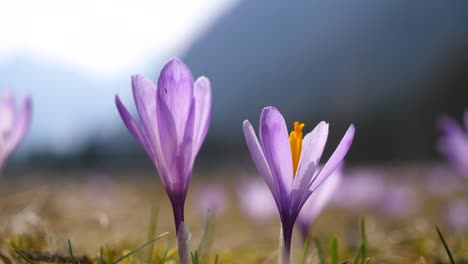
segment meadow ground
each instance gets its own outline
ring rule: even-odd
[[[124,172],[107,174],[86,171],[76,172],[33,172],[17,174],[4,178],[0,188],[0,261],[15,263],[20,262],[17,250],[37,263],[50,257],[67,260],[69,255],[67,240],[71,243],[74,255],[83,262],[89,261],[97,263],[102,255],[106,261],[114,260],[159,234],[170,233],[125,259],[123,263],[160,263],[164,255],[167,263],[176,263],[174,226],[170,204],[155,172],[149,171],[134,173]],[[468,189],[464,179],[437,165],[408,165],[410,166],[354,167],[347,171],[346,179],[357,179],[365,173],[367,179],[351,183],[345,180],[337,194],[341,198],[334,199],[316,221],[311,230],[311,236],[319,241],[327,263],[333,263],[331,246],[333,237],[337,237],[339,262],[355,263],[356,253],[362,243],[361,220],[365,219],[366,253],[372,263],[449,263],[448,256],[436,231],[438,224],[458,264],[468,258],[468,206],[464,208],[468,198]],[[239,263],[276,263],[280,224],[276,216],[260,220],[247,216],[239,203],[239,196],[243,194],[238,181],[248,179],[245,173],[225,169],[194,173],[186,206],[186,221],[192,233],[191,248],[195,250],[205,229],[205,220],[207,213],[197,197],[205,192],[205,186],[215,184],[226,191],[225,200],[210,221],[207,238],[203,243],[204,257],[200,263]],[[306,263],[323,263],[313,239],[307,250]],[[303,245],[296,234],[294,241],[294,263],[301,263]],[[390,186],[402,186],[407,191],[395,191],[393,195],[381,195]],[[385,184],[368,183],[368,177],[381,179]],[[259,177],[252,172],[252,178]]]

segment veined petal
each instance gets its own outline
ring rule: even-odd
[[[192,173],[194,162],[196,155],[192,154],[194,150],[194,137],[195,115],[195,104],[196,103],[192,102],[192,106],[189,113],[185,130],[185,134],[182,143],[180,144],[179,151],[177,154],[177,167],[179,170],[180,175],[173,175],[179,178],[180,182],[181,181],[178,185],[183,187],[183,192],[187,194],[188,187]]]
[[[346,132],[338,146],[334,152],[326,163],[323,168],[313,180],[310,185],[309,192],[314,192],[327,178],[342,162],[350,148],[354,139],[355,129],[354,125],[351,125]],[[308,197],[304,198],[307,199]]]
[[[248,120],[243,121],[243,130],[247,145],[253,161],[256,167],[260,174],[264,179],[272,194],[277,204],[279,200],[278,194],[279,190],[278,189],[278,185],[277,181],[272,175],[263,151],[260,145],[255,132],[252,126]]]
[[[178,59],[172,59],[162,68],[158,81],[157,100],[157,104],[164,104],[167,112],[170,114],[175,126],[176,138],[178,143],[182,142],[182,139],[185,134],[185,128],[194,96],[194,83],[192,74],[186,65]],[[164,119],[168,120],[170,119],[166,118]]]
[[[153,155],[150,148],[149,147],[145,137],[142,132],[139,126],[133,117],[126,108],[121,101],[118,95],[116,95],[115,98],[115,102],[119,113],[124,123],[128,129],[129,131],[136,140],[149,156],[153,159],[152,157]]]
[[[156,105],[157,118],[158,125],[159,139],[161,151],[161,157],[166,167],[168,175],[171,184],[169,187],[172,192],[177,185],[182,189],[180,182],[182,182],[181,177],[182,172],[185,170],[178,165],[182,162],[178,156],[183,139],[180,141],[178,141],[175,122],[170,111],[168,107],[164,101],[158,101]]]
[[[192,153],[193,159],[195,159],[195,157],[198,153],[205,138],[209,127],[211,115],[211,109],[212,101],[211,88],[210,81],[205,77],[199,77],[195,83],[194,92],[194,100],[195,108],[193,145],[194,145]]]
[[[291,192],[293,180],[293,176],[292,157],[288,133],[287,127],[284,119],[280,112],[274,107],[267,107],[262,110],[260,121],[260,140],[263,151],[271,172],[273,178],[278,182],[280,199],[289,206],[289,200]]]
[[[309,133],[304,137],[301,155],[296,176],[293,185],[292,203],[291,208],[299,206],[309,187],[309,185],[315,174],[315,171],[322,155],[327,141],[329,129],[328,123],[322,121]]]
[[[132,78],[132,87],[134,100],[140,119],[142,126],[142,134],[146,139],[148,150],[150,150],[151,155],[150,155],[162,179],[164,186],[169,186],[172,180],[167,175],[167,167],[164,159],[162,150],[161,148],[157,117],[156,112],[156,98],[157,88],[153,83],[153,82],[140,75],[134,75]]]

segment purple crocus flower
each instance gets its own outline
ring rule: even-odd
[[[448,206],[448,207],[443,214],[444,217],[445,215],[445,220],[451,229],[455,231],[460,232],[468,230],[468,203],[466,203],[466,201],[461,200],[457,200],[453,202],[451,202]]]
[[[115,97],[116,104],[123,121],[132,135],[146,152],[153,162],[159,174],[172,205],[177,234],[180,226],[184,221],[184,206],[195,159],[206,136],[210,121],[211,107],[211,90],[209,80],[205,77],[200,77],[194,82],[191,72],[185,64],[175,57],[164,65],[156,85],[151,81],[140,75],[132,75],[133,96],[141,123],[141,127],[136,121],[122,103],[118,96]]]
[[[386,188],[386,184],[384,180],[382,169],[366,168],[357,168],[347,173],[347,176],[342,179],[344,180],[333,197],[331,203],[336,206],[349,210],[351,212],[356,212],[363,208],[363,207],[372,208],[380,206],[381,202],[383,199]]]
[[[409,186],[403,185],[392,184],[386,186],[385,190],[382,196],[382,200],[378,206],[377,209],[389,218],[398,219],[404,218],[416,213],[420,206],[420,199],[418,194],[416,190]]]
[[[277,212],[276,205],[271,193],[268,187],[263,180],[258,178],[256,179],[242,181],[237,190],[238,197],[240,204],[241,209],[249,218],[257,223],[263,224],[272,218]]]
[[[205,185],[196,192],[196,198],[198,207],[203,214],[205,214],[211,210],[216,213],[221,214],[225,212],[227,204],[226,192],[222,185],[218,184],[209,184]]]
[[[443,117],[439,120],[438,125],[439,129],[441,132],[441,137],[438,143],[438,148],[441,153],[452,163],[459,173],[463,175],[468,177],[468,110],[464,113],[465,128],[459,126],[457,122],[453,119],[449,117]]]
[[[322,211],[327,205],[332,197],[336,192],[341,183],[343,178],[343,174],[344,166],[342,165],[333,172],[317,191],[313,193],[309,199],[305,203],[298,217],[297,222],[297,226],[302,237],[303,243],[307,240],[309,232],[311,226]]]
[[[7,160],[20,144],[24,138],[29,128],[31,120],[31,114],[32,110],[31,105],[31,96],[24,96],[19,112],[16,106],[15,98],[12,92],[8,92],[0,97],[0,173]]]
[[[341,163],[351,146],[354,135],[355,127],[351,125],[333,154],[317,174],[316,171],[328,137],[328,123],[320,122],[315,129],[303,138],[302,130],[305,126],[296,121],[294,125],[294,130],[289,137],[285,120],[279,111],[274,107],[265,107],[262,112],[260,119],[259,140],[252,126],[248,120],[244,121],[243,126],[244,133],[251,156],[259,172],[264,179],[272,194],[277,206],[282,224],[282,233],[285,247],[281,249],[284,263],[289,263],[293,227],[302,207],[309,197],[328,177]]]

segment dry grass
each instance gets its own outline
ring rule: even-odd
[[[43,173],[31,173],[15,176],[15,180],[4,179],[0,191],[0,254],[14,262],[19,261],[12,247],[12,243],[33,258],[48,256],[68,256],[67,240],[71,241],[76,257],[85,257],[97,263],[103,249],[103,255],[115,259],[148,240],[150,236],[170,232],[167,236],[159,240],[125,260],[129,263],[149,263],[150,247],[154,248],[152,262],[157,263],[159,257],[167,251],[168,263],[175,263],[175,238],[169,202],[156,176],[149,178],[123,173],[96,177],[87,172],[73,173],[59,177],[51,171],[46,178]],[[462,190],[445,197],[435,197],[424,191],[421,169],[401,168],[389,170],[395,174],[419,174],[414,177],[400,177],[404,183],[413,186],[423,201],[423,208],[413,215],[396,220],[380,214],[374,210],[362,209],[352,211],[335,208],[329,208],[322,214],[313,227],[313,236],[320,240],[326,256],[330,260],[330,248],[333,234],[338,237],[338,249],[340,261],[349,260],[352,264],[361,241],[359,224],[362,216],[366,219],[367,253],[373,263],[424,263],[424,259],[429,263],[448,263],[448,258],[434,227],[440,225],[449,246],[460,263],[462,258],[468,258],[468,242],[464,231],[455,231],[443,223],[442,209],[447,202],[455,197],[466,197],[467,192]],[[277,219],[260,223],[256,223],[244,216],[237,203],[234,179],[239,178],[237,173],[223,173],[224,182],[217,181],[228,189],[228,203],[226,212],[216,215],[214,222],[214,242],[209,254],[208,263],[213,263],[217,254],[219,263],[276,263],[279,223]],[[206,212],[197,210],[194,194],[208,179],[201,181],[195,174],[186,206],[186,220],[192,232],[191,246],[195,250],[202,234]],[[313,242],[308,249],[309,263],[320,263]],[[294,245],[295,263],[299,263],[303,245],[296,240]],[[157,211],[156,231],[151,231],[152,214]],[[207,174],[219,175],[219,171]]]

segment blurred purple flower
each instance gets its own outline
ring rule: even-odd
[[[250,153],[258,171],[264,179],[272,194],[277,206],[282,224],[282,233],[284,240],[284,247],[282,251],[284,263],[289,263],[293,226],[302,207],[309,197],[328,177],[341,163],[352,144],[355,128],[351,125],[333,154],[320,171],[316,171],[328,137],[328,124],[324,122],[319,123],[314,130],[303,138],[302,130],[305,125],[295,122],[293,131],[289,137],[285,120],[279,111],[273,107],[265,107],[262,112],[260,118],[259,141],[252,126],[247,119],[243,122],[244,133]]]
[[[18,110],[15,102],[15,98],[12,92],[8,92],[0,97],[0,173],[11,154],[16,150],[24,138],[30,126],[32,109],[31,96],[24,96],[19,111]]]
[[[427,175],[426,187],[429,192],[434,195],[439,196],[445,196],[450,195],[459,188],[463,188],[463,184],[461,184],[460,177],[456,177],[452,170],[448,170],[450,169],[445,166],[436,165],[431,167],[431,169]]]
[[[439,129],[441,133],[440,139],[438,143],[438,148],[441,153],[446,157],[449,162],[451,162],[457,171],[463,175],[468,177],[468,110],[464,113],[465,128],[461,127],[455,120],[449,117],[445,116],[439,119],[438,124]]]
[[[464,201],[459,200],[451,203],[444,214],[446,218],[445,220],[446,222],[453,230],[458,231],[464,231],[468,229],[468,204]]]
[[[277,214],[277,210],[276,206],[275,201],[268,187],[265,182],[260,179],[252,179],[254,180],[246,181],[241,183],[238,189],[238,196],[240,203],[241,208],[247,216],[257,222],[264,222],[270,219]]]
[[[161,180],[172,204],[177,234],[181,224],[184,220],[184,206],[195,159],[206,135],[210,123],[211,107],[211,90],[209,80],[205,77],[200,77],[194,82],[191,72],[183,62],[175,58],[166,63],[161,71],[157,84],[139,75],[132,76],[133,95],[141,123],[141,128],[116,95],[115,99],[117,107],[123,121],[133,136],[150,157],[159,173]]]
[[[371,207],[378,206],[382,200],[382,198],[386,188],[382,173],[375,169],[367,168],[360,168],[352,171],[345,176],[342,182],[332,199],[331,203],[337,206],[354,211],[357,209],[364,207]]]
[[[226,199],[226,193],[222,185],[215,184],[211,184],[209,185],[205,185],[196,192],[196,198],[198,206],[202,213],[206,214],[208,210],[212,210],[216,213],[222,213],[225,211],[227,202]]]
[[[86,187],[87,197],[89,197],[90,201],[97,210],[107,210],[111,206],[114,195],[115,189],[115,184],[113,179],[109,175],[100,173],[92,173],[88,175]]]
[[[415,213],[420,207],[420,199],[416,191],[412,188],[408,186],[404,185],[391,185],[386,187],[385,191],[383,194],[382,199],[380,205],[376,208],[378,209],[387,216],[393,218],[401,218],[406,217]]]
[[[306,201],[298,217],[297,222],[300,233],[304,243],[308,237],[309,231],[311,226],[322,211],[326,206],[332,197],[336,192],[343,179],[343,165],[341,165],[333,172],[317,191],[312,194],[310,198]]]

